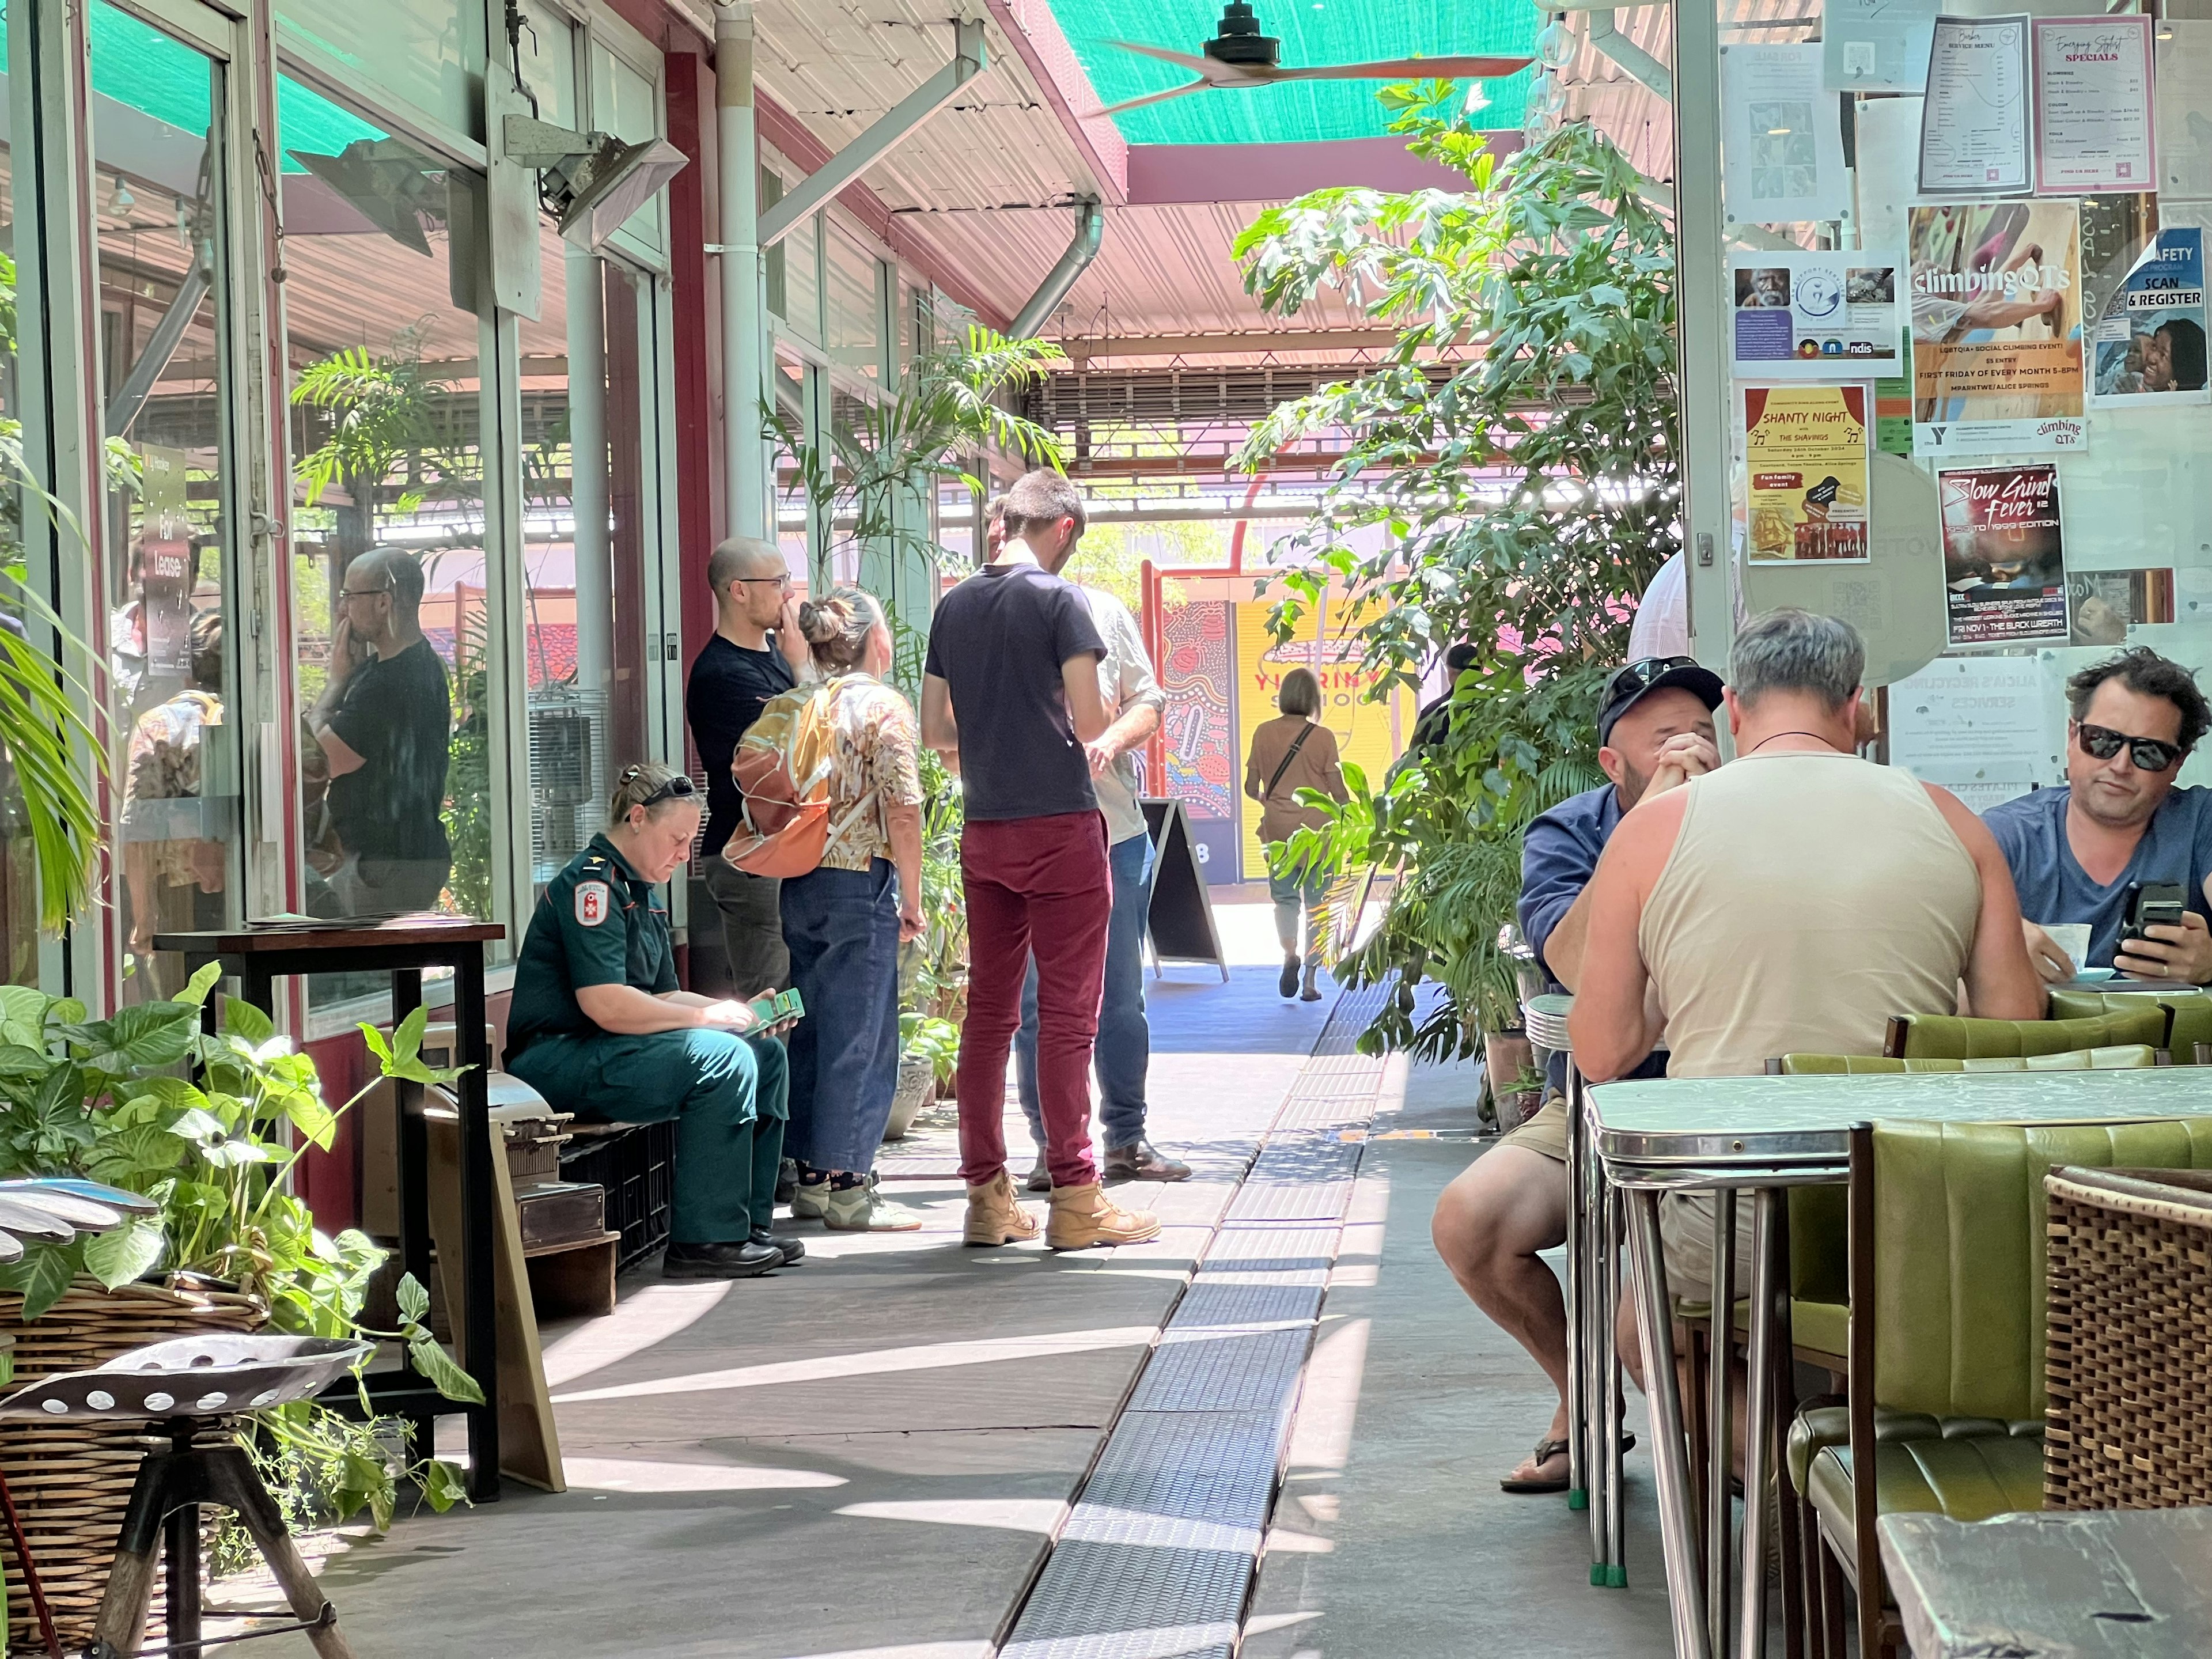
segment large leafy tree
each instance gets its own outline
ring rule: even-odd
[[[1322,191],[1262,215],[1238,240],[1249,289],[1269,312],[1291,314],[1327,288],[1397,330],[1395,347],[1371,372],[1281,406],[1253,433],[1242,459],[1255,468],[1308,438],[1334,435],[1343,446],[1314,520],[1287,544],[1279,629],[1333,586],[1353,618],[1378,696],[1419,682],[1455,641],[1475,652],[1455,688],[1448,737],[1373,781],[1346,768],[1354,796],[1323,831],[1300,832],[1287,856],[1334,871],[1397,875],[1380,928],[1339,966],[1352,984],[1396,977],[1364,1043],[1438,1058],[1470,1053],[1482,1035],[1517,1025],[1513,975],[1497,939],[1517,893],[1521,832],[1533,815],[1595,783],[1594,714],[1603,678],[1623,659],[1636,600],[1679,540],[1673,240],[1627,157],[1586,124],[1574,124],[1500,164],[1453,107],[1449,82],[1385,89],[1411,150],[1462,173],[1467,189],[1392,194],[1354,188]],[[1424,1012],[1416,990],[1425,977],[1443,989]]]

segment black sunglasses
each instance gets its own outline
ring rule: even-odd
[[[689,775],[678,773],[644,799],[632,805],[649,808],[672,799],[691,797],[697,793],[696,786]],[[625,769],[618,781],[619,787],[625,787],[635,781],[643,769],[641,765],[634,764]]]
[[[2175,765],[2186,753],[2179,744],[2165,740],[2129,735],[2105,727],[2077,721],[2075,725],[2080,744],[2086,753],[2100,761],[2114,758],[2124,744],[2130,749],[2132,763],[2137,769],[2162,773]]]
[[[1605,695],[1607,703],[1647,690],[1667,674],[1683,668],[1697,666],[1696,659],[1685,654],[1639,659],[1620,669],[1607,682]]]

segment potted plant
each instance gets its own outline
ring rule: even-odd
[[[1644,182],[1626,155],[1586,124],[1573,124],[1498,165],[1456,107],[1449,82],[1383,90],[1413,152],[1462,173],[1465,192],[1325,190],[1263,214],[1238,240],[1249,287],[1268,312],[1288,315],[1327,288],[1397,330],[1395,346],[1368,373],[1278,407],[1253,433],[1241,459],[1254,469],[1322,431],[1350,435],[1314,520],[1289,542],[1282,628],[1334,585],[1382,697],[1413,687],[1453,643],[1472,644],[1476,656],[1453,689],[1448,735],[1372,783],[1346,766],[1352,799],[1340,809],[1316,795],[1330,823],[1291,837],[1287,860],[1332,872],[1376,869],[1395,877],[1379,927],[1335,968],[1346,982],[1391,987],[1361,1044],[1437,1060],[1468,1056],[1489,1034],[1518,1030],[1518,994],[1499,930],[1514,919],[1522,830],[1536,814],[1598,782],[1595,720],[1601,684],[1622,659],[1638,597],[1679,541],[1673,236],[1640,193]]]
[[[367,1285],[386,1254],[359,1231],[323,1234],[286,1179],[309,1146],[328,1147],[338,1121],[369,1090],[334,1108],[325,1100],[313,1063],[255,1007],[226,999],[220,1031],[203,1036],[200,1006],[218,971],[206,966],[176,1000],[139,1004],[95,1022],[79,1003],[20,987],[0,987],[0,1176],[77,1174],[145,1194],[160,1206],[155,1215],[65,1246],[40,1244],[0,1271],[0,1330],[15,1337],[15,1382],[95,1364],[141,1344],[209,1326],[402,1340],[419,1371],[456,1401],[480,1401],[477,1388],[427,1331],[427,1293],[410,1277],[399,1285],[400,1330],[367,1330],[359,1321]],[[0,1467],[39,1479],[15,1483],[23,1525],[58,1624],[70,1640],[88,1639],[136,1464],[130,1428],[12,1423],[0,1427]],[[391,1521],[399,1475],[412,1474],[434,1509],[447,1509],[462,1495],[459,1470],[432,1459],[393,1468],[401,1425],[347,1419],[317,1402],[302,1402],[258,1414],[259,1449],[295,1511],[337,1522],[366,1509],[380,1529]],[[427,1011],[417,1009],[389,1040],[363,1026],[381,1075],[436,1084],[458,1074],[424,1066],[418,1054]],[[183,1062],[198,1062],[197,1083],[176,1074]],[[11,1598],[24,1581],[19,1569],[9,1573]]]

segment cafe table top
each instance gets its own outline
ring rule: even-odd
[[[2163,1066],[2129,1070],[1737,1077],[1629,1080],[1593,1085],[1587,1094],[1595,1148],[1608,1164],[1692,1166],[1842,1165],[1847,1159],[1850,1129],[1881,1119],[1961,1122],[2052,1123],[2212,1115],[2212,1068]]]
[[[2197,1507],[2140,1511],[2021,1513],[1968,1524],[1931,1515],[1886,1516],[1878,1522],[1881,1550],[1915,1659],[1986,1659],[1987,1655],[2065,1656],[2069,1659],[2193,1659],[2212,1650],[2212,1600],[2203,1589],[2212,1564],[2212,1509]]]

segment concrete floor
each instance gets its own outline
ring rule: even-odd
[[[403,1521],[386,1539],[352,1541],[321,1568],[360,1658],[990,1659],[1247,1159],[1309,1054],[1330,1006],[1280,1002],[1266,906],[1218,907],[1236,976],[1180,967],[1152,988],[1154,1138],[1197,1167],[1187,1186],[1141,1190],[1169,1224],[1160,1241],[1133,1249],[1056,1258],[1037,1247],[963,1250],[949,1118],[930,1120],[885,1163],[887,1191],[925,1212],[921,1233],[853,1238],[808,1228],[809,1261],[766,1280],[679,1285],[633,1274],[615,1316],[548,1336],[547,1361],[571,1490],[556,1497],[509,1484],[496,1506]],[[1545,1426],[1552,1399],[1536,1367],[1465,1301],[1430,1247],[1427,1217],[1440,1187],[1475,1154],[1470,1072],[1391,1066],[1376,1131],[1431,1130],[1447,1138],[1371,1140],[1302,1397],[1288,1471],[1240,1650],[1251,1659],[1461,1659],[1465,1655],[1660,1656],[1669,1647],[1644,1454],[1631,1455],[1630,1590],[1589,1589],[1585,1519],[1557,1498],[1506,1498],[1494,1485]],[[305,1656],[302,1638],[257,1644],[257,1659]]]

